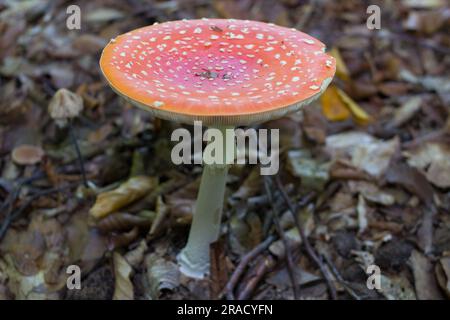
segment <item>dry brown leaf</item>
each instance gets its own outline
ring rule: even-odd
[[[414,281],[417,298],[420,300],[430,300],[443,299],[442,294],[440,293],[438,285],[434,276],[433,270],[433,266],[429,259],[422,254],[418,250],[413,250],[411,255],[410,260],[414,276]]]
[[[407,190],[415,195],[420,199],[426,203],[431,203],[433,199],[433,195],[434,191],[431,185],[424,176],[423,174],[416,169],[408,166],[407,164],[401,163],[397,163],[390,165],[385,174],[385,178],[388,183],[398,184]]]
[[[450,171],[450,147],[443,143],[432,143],[430,142],[419,146],[418,148],[403,153],[408,159],[408,164],[421,170],[426,172],[426,177],[430,182],[439,187],[444,188],[450,187],[450,174],[442,174]]]
[[[143,227],[148,227],[153,223],[154,216],[147,217],[143,217],[127,213],[120,212],[116,212],[107,216],[103,218],[97,222],[97,226],[102,232],[130,230],[132,228],[136,226]]]
[[[127,253],[124,257],[127,261],[132,267],[136,268],[140,265],[144,258],[144,255],[148,248],[145,240],[141,240],[138,246],[132,250],[128,252]]]
[[[133,300],[134,296],[134,292],[133,285],[130,279],[130,276],[132,272],[132,269],[125,258],[124,258],[118,253],[114,251],[113,258],[114,265],[115,283],[115,287],[114,291],[113,300]]]
[[[384,295],[386,299],[391,300],[416,300],[416,296],[412,287],[406,276],[402,275],[394,276],[388,276],[381,274],[381,288],[380,293]]]
[[[409,99],[404,103],[396,110],[394,115],[393,124],[396,126],[400,126],[404,124],[410,120],[420,109],[423,101],[422,97],[418,96],[416,96]]]
[[[112,191],[105,192],[98,195],[94,206],[91,208],[90,213],[94,218],[101,218],[106,216],[111,213],[120,209],[143,197],[148,194],[150,190],[156,186],[156,179],[145,176],[137,176],[131,178]]]
[[[210,261],[211,259],[210,268],[210,289],[211,299],[219,299],[220,295],[228,281],[228,273],[225,253],[224,246],[224,241],[220,240],[210,244]]]
[[[145,260],[145,264],[147,272],[146,274],[149,287],[149,296],[153,299],[158,299],[160,295],[161,290],[172,290],[179,286],[180,282],[180,274],[178,266],[173,262],[160,257],[155,253],[146,256]]]
[[[436,273],[436,277],[440,286],[450,300],[450,257],[442,257],[438,262],[435,269]]]
[[[354,166],[366,172],[375,177],[379,177],[387,170],[392,157],[399,147],[400,143],[398,137],[387,141],[380,140],[362,132],[346,132],[344,133],[328,136],[326,140],[326,150],[336,159],[347,156],[351,158],[351,161]]]

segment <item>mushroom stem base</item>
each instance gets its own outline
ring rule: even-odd
[[[228,169],[228,164],[204,164],[202,176],[194,214],[187,244],[177,257],[181,272],[187,276],[194,278],[202,279],[209,273],[210,265],[210,244],[214,242],[218,239],[220,232],[221,220]],[[224,155],[228,154],[227,153],[226,143],[224,138]],[[225,138],[225,128],[219,128],[223,134]]]

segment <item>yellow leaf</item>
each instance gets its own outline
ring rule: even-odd
[[[337,92],[339,96],[345,104],[348,107],[358,123],[365,124],[366,124],[371,121],[371,118],[369,114],[363,109],[353,100],[343,91],[341,89],[337,88]]]
[[[133,284],[130,279],[130,274],[131,276],[132,269],[128,262],[118,252],[114,252],[113,256],[115,279],[115,287],[114,291],[113,300],[133,300],[134,296]]]
[[[337,47],[333,47],[330,53],[335,59],[336,61],[336,75],[343,80],[346,81],[350,80],[350,74],[348,69]]]
[[[156,186],[157,182],[154,178],[143,176],[138,176],[130,178],[116,189],[99,194],[93,207],[91,208],[90,213],[94,218],[101,218],[139,199],[148,194],[150,190]]]
[[[333,121],[340,121],[348,119],[351,115],[349,110],[344,103],[340,97],[337,90],[336,86],[330,85],[320,98],[322,107],[322,112],[328,120]]]

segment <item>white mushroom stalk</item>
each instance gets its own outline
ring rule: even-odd
[[[222,126],[217,128],[223,137],[223,146],[222,163],[207,164],[209,161],[205,159],[202,176],[191,227],[187,244],[178,256],[178,260],[181,272],[186,275],[195,278],[203,278],[209,273],[210,261],[210,244],[216,241],[220,235],[221,221],[228,169],[228,159],[234,156],[233,147],[225,139],[227,129],[234,129],[231,127]]]

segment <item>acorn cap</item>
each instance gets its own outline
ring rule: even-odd
[[[295,111],[318,97],[326,88],[334,75],[336,67],[334,58],[325,53],[325,46],[319,40],[296,30],[256,21],[225,19],[202,19],[167,22],[133,30],[114,39],[104,48],[100,61],[101,70],[113,89],[127,100],[161,118],[190,124],[197,120],[203,121],[204,125],[248,125],[278,118]]]

